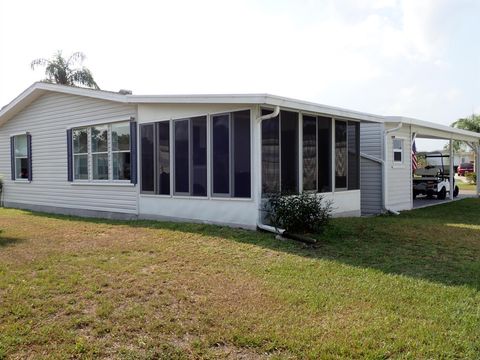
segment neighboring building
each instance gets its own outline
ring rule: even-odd
[[[466,142],[479,151],[480,134],[420,120],[401,117],[385,117],[383,123],[361,123],[361,151],[361,202],[362,214],[366,215],[377,214],[388,210],[399,211],[413,209],[412,181],[413,177],[412,166],[412,142],[416,139],[432,139],[457,140]],[[450,174],[453,178],[453,170]]]
[[[311,191],[320,193],[332,201],[335,216],[359,216],[361,211],[360,180],[360,123],[382,126],[383,117],[269,95],[220,95],[142,96],[94,90],[36,82],[0,111],[0,172],[4,177],[3,201],[5,206],[76,215],[124,218],[151,218],[206,222],[253,228],[262,220],[262,200],[265,194],[281,190],[290,192]],[[404,147],[410,146],[407,138]]]

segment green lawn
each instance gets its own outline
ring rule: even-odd
[[[468,199],[394,216],[336,219],[315,248],[292,242],[277,241],[269,234],[204,225],[178,224],[147,221],[128,222],[85,219],[49,215],[9,209],[0,209],[0,341],[0,358],[118,358],[123,359],[254,358],[359,358],[382,359],[388,358],[423,359],[449,358],[478,359],[480,352],[480,199]]]
[[[472,190],[472,191],[476,190],[476,184],[465,183],[461,181],[457,181],[456,183],[458,186],[460,190]]]

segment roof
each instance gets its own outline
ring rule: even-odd
[[[399,123],[411,124],[419,130],[420,137],[431,138],[453,139],[476,142],[480,139],[480,134],[421,120],[404,117],[383,116],[319,104],[311,102],[268,94],[217,94],[173,95],[134,95],[108,91],[83,88],[40,82],[36,82],[24,91],[8,104],[0,109],[0,126],[6,122],[30,104],[41,96],[49,92],[54,92],[87,97],[104,100],[127,104],[255,104],[269,106],[276,106],[337,117],[355,119],[372,122]]]
[[[0,110],[0,126],[41,96],[49,92],[54,92],[87,97],[127,104],[256,104],[270,106],[277,106],[328,115],[374,122],[383,122],[382,116],[336,107],[328,106],[306,101],[268,94],[217,94],[173,95],[138,95],[122,94],[115,92],[106,91],[60,85],[41,82],[36,82]]]
[[[397,123],[407,124],[412,126],[412,132],[417,133],[417,138],[436,139],[448,139],[472,142],[478,142],[480,139],[480,133],[473,132],[444,125],[408,117],[394,116],[386,116],[384,122],[387,123],[392,123],[399,124]]]

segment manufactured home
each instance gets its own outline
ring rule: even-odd
[[[479,134],[413,119],[385,117],[265,94],[227,95],[136,95],[123,91],[119,93],[36,82],[0,111],[0,172],[4,181],[2,199],[4,206],[67,214],[113,218],[144,218],[202,222],[252,228],[266,221],[262,205],[269,194],[279,192],[296,193],[308,190],[317,193],[333,203],[334,216],[359,216],[363,214],[376,214],[389,210],[399,211],[413,208],[412,191],[411,153],[412,139],[421,137],[465,141],[478,151]]]
[[[361,159],[361,207],[363,215],[370,215],[388,211],[400,211],[414,209],[415,203],[413,189],[413,175],[412,152],[414,148],[413,144],[416,139],[437,139],[449,141],[449,159],[455,159],[452,142],[456,140],[464,142],[477,153],[476,160],[478,169],[480,134],[416,119],[401,117],[385,117],[382,123],[361,123],[360,147]],[[449,175],[448,183],[454,184],[454,162],[448,161],[448,168],[444,170]],[[449,191],[449,198],[453,199],[454,191]],[[475,194],[479,195],[479,183]]]
[[[3,205],[49,212],[102,217],[168,219],[214,223],[253,228],[263,220],[262,201],[269,193],[310,191],[317,192],[332,201],[335,216],[359,216],[361,212],[360,124],[383,124],[384,117],[270,95],[218,95],[144,96],[41,83],[35,83],[0,111],[0,172],[4,179]]]

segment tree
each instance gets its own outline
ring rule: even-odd
[[[47,77],[42,81],[53,83],[72,86],[83,86],[96,89],[100,89],[96,82],[94,81],[93,76],[90,70],[80,65],[85,59],[85,55],[80,52],[74,52],[67,60],[62,56],[62,52],[59,51],[50,59],[39,58],[32,61],[31,66],[32,70],[39,66],[45,67],[45,74]]]
[[[457,128],[480,133],[480,115],[472,114],[472,116],[467,118],[463,118],[459,119],[451,124],[451,126]]]
[[[471,117],[465,118],[461,118],[451,124],[452,127],[456,127],[457,128],[474,132],[480,133],[480,115],[478,115],[473,113]],[[477,149],[475,146],[468,144],[472,149],[475,153],[475,159],[477,156]],[[475,161],[474,166],[474,171],[476,174],[477,170],[476,167],[477,161]]]
[[[472,114],[473,116],[465,118],[461,118],[452,123],[450,126],[456,128],[480,133],[480,115]],[[454,152],[459,152],[462,148],[463,143],[459,141],[455,140],[453,143],[453,148]],[[448,144],[444,146],[445,150],[449,150],[449,146]]]

